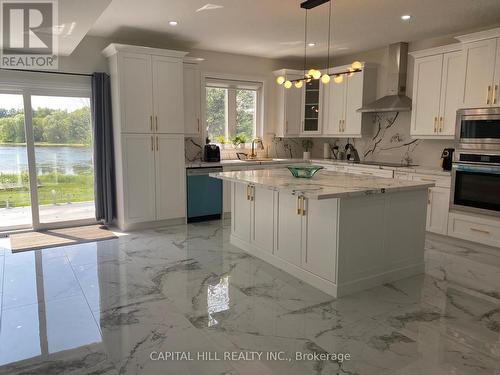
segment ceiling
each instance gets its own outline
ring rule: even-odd
[[[301,1],[291,0],[113,0],[91,28],[90,35],[112,38],[116,41],[155,46],[168,46],[172,48],[201,49],[274,58],[296,58],[304,55],[304,11],[299,6]],[[332,44],[337,55],[351,53],[381,47],[394,42],[420,40],[500,24],[500,0],[336,0],[332,3],[333,9]],[[308,47],[308,54],[315,55],[324,54],[328,32],[328,3],[310,11],[308,19],[308,41],[317,43],[316,47]],[[223,8],[195,12],[209,2],[223,6]],[[412,20],[405,22],[399,18],[404,14],[412,14]],[[175,27],[168,24],[172,19],[180,23]]]

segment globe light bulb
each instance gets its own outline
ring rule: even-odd
[[[351,66],[353,70],[358,70],[362,68],[362,66],[361,62],[357,61],[354,61]]]
[[[307,74],[309,77],[313,77],[314,74],[316,70],[314,69],[310,69],[307,73]]]
[[[285,81],[285,77],[281,76],[280,76],[276,78],[276,82],[280,85],[282,85]]]
[[[321,82],[324,84],[326,84],[330,82],[330,76],[327,74],[323,74],[321,77]]]
[[[338,84],[342,83],[343,81],[343,75],[336,75],[338,76],[334,76],[334,82]]]
[[[290,89],[292,86],[292,82],[288,80],[284,82],[284,86],[286,89]]]
[[[317,80],[318,78],[319,80],[321,76],[321,72],[319,70],[315,70],[313,74],[312,75],[313,78]]]
[[[300,81],[296,81],[295,83],[295,87],[300,89],[301,88],[303,87],[303,82],[301,79]]]

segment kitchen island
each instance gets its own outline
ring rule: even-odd
[[[424,272],[424,243],[428,188],[435,184],[418,181],[406,181],[334,172],[320,171],[311,179],[298,179],[293,177],[287,169],[253,170],[215,173],[210,176],[232,182],[232,204],[231,243],[257,257],[336,297],[367,289],[377,285]]]

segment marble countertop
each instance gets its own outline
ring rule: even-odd
[[[412,190],[425,189],[434,186],[434,183],[364,176],[359,175],[321,170],[311,179],[304,179],[294,178],[288,170],[279,168],[272,170],[257,170],[237,171],[217,173],[211,173],[210,176],[234,182],[247,183],[279,191],[288,191],[294,194],[301,194],[308,198],[315,199],[325,199],[387,193]]]
[[[346,161],[330,159],[312,159],[311,162],[313,163],[320,164],[347,165],[378,169],[393,170],[403,172],[413,173],[426,174],[441,176],[451,176],[451,171],[443,171],[441,167],[427,166],[413,166],[409,167],[403,166],[398,167],[392,166],[387,166],[368,164],[348,162]]]
[[[305,163],[309,162],[302,159],[280,159],[258,160],[244,160],[232,159],[230,160],[222,160],[219,162],[205,162],[199,161],[186,163],[186,168],[193,168],[229,166],[240,166],[263,165],[281,164],[300,163]]]

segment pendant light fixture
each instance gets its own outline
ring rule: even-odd
[[[354,61],[349,68],[345,71],[333,73],[329,73],[330,57],[331,15],[332,17],[332,0],[308,0],[300,4],[300,7],[306,11],[305,16],[304,50],[304,78],[301,78],[292,80],[288,80],[283,76],[276,77],[276,81],[279,85],[283,85],[287,90],[293,87],[298,88],[302,88],[304,84],[313,80],[321,80],[322,84],[327,84],[331,81],[331,77],[333,77],[333,81],[338,84],[342,83],[344,79],[344,76],[352,76],[352,74],[362,71],[362,64],[358,61]],[[327,2],[329,3],[328,31],[327,62],[326,70],[323,73],[319,70],[312,68],[307,70],[307,48],[308,44],[307,39],[307,22],[308,10],[312,9]]]

